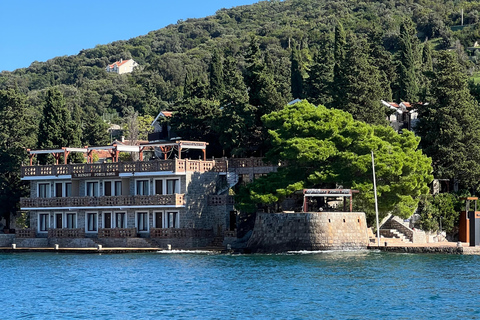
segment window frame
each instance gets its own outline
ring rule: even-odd
[[[89,180],[85,181],[85,196],[88,197],[98,197],[100,194],[100,181],[98,180]],[[94,195],[90,195],[88,194],[89,188],[89,183],[96,183],[96,191],[95,193],[95,188],[93,189],[94,191]],[[96,196],[95,194],[96,192]]]
[[[146,233],[150,231],[150,227],[149,220],[150,215],[148,211],[136,211],[135,214],[135,227],[139,233]],[[146,215],[146,229],[140,229],[139,226],[139,214]],[[144,227],[145,225],[145,219],[144,221]]]
[[[98,227],[99,229],[98,222],[99,215],[98,211],[89,211],[85,212],[85,232],[88,233],[98,233]],[[96,223],[95,224],[95,230],[89,230],[89,215],[91,214],[95,214]]]
[[[48,212],[38,212],[37,219],[37,229],[39,233],[47,233],[49,228],[50,228],[50,213]],[[41,216],[46,216],[45,226],[45,230],[41,229]]]

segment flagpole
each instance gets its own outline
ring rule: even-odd
[[[375,172],[374,155],[373,150],[371,151],[372,161],[373,178],[374,190],[375,205],[376,221],[377,236],[378,244],[378,248],[380,245],[380,241],[379,222],[378,205],[377,196],[376,183]]]

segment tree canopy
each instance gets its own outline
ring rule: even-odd
[[[418,203],[419,195],[428,193],[428,184],[433,180],[431,160],[417,149],[420,140],[409,131],[399,134],[389,127],[371,125],[353,119],[349,113],[334,109],[328,109],[321,105],[317,107],[305,101],[288,106],[282,110],[265,115],[263,119],[271,138],[272,148],[266,153],[266,160],[275,163],[279,161],[287,161],[288,165],[280,168],[277,172],[258,179],[240,191],[237,197],[238,205],[243,210],[252,212],[256,209],[255,204],[262,203],[266,204],[279,203],[287,196],[303,188],[341,185],[345,188],[357,189],[361,192],[354,197],[354,206],[358,209],[366,212],[371,221],[374,211],[374,201],[371,160],[371,150],[375,155],[377,190],[379,198],[379,210],[383,216],[390,212],[402,217],[410,217]]]

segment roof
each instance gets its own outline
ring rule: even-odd
[[[115,64],[118,68],[119,67],[124,64],[133,59],[126,59],[128,60],[123,60],[117,61],[110,65],[109,66],[110,68],[114,68]]]
[[[157,120],[161,117],[165,118],[169,118],[172,117],[173,112],[169,111],[160,111],[160,112],[151,124],[152,127],[154,123],[158,121]]]

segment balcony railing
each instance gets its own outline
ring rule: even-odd
[[[35,238],[36,236],[36,234],[35,229],[31,228],[26,228],[28,229],[17,229],[15,230],[15,234],[17,238]]]
[[[167,239],[178,238],[204,238],[213,237],[213,229],[194,229],[172,228],[151,228],[150,231],[150,238],[163,238]]]
[[[136,228],[100,228],[98,231],[98,238],[132,238],[137,236],[137,232]]]
[[[223,160],[216,161],[212,160],[207,161],[183,159],[173,159],[171,160],[161,160],[145,161],[127,162],[109,163],[87,164],[73,164],[51,165],[22,166],[21,171],[22,177],[37,176],[47,176],[70,175],[74,178],[106,177],[117,176],[121,173],[148,172],[168,171],[177,172],[205,172],[207,171],[226,172],[226,162]]]
[[[54,229],[48,229],[48,238],[84,238],[85,236],[85,230],[80,228],[69,229],[67,228],[56,228]]]
[[[134,206],[157,205],[172,205],[180,206],[185,205],[185,198],[184,194],[170,194],[172,195],[128,196],[114,196],[92,197],[66,197],[44,198],[21,198],[20,203],[22,208],[60,207],[83,207],[110,206],[114,207],[119,206]]]

